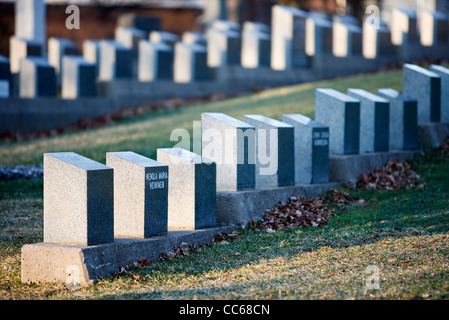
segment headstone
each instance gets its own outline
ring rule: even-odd
[[[157,43],[164,43],[172,47],[179,41],[179,36],[173,33],[161,31],[152,31],[149,36],[149,40],[152,42]]]
[[[441,79],[441,87],[440,91],[441,95],[440,102],[441,106],[440,113],[440,121],[447,123],[449,122],[449,69],[444,67],[440,65],[431,65],[429,70],[439,75]]]
[[[349,57],[355,55],[362,55],[362,29],[360,26],[349,23],[339,21],[335,21],[333,25],[333,54],[337,57]]]
[[[23,98],[50,97],[56,96],[56,76],[54,67],[49,64],[45,58],[39,57],[28,57],[21,60],[20,77],[20,87],[19,96]]]
[[[148,82],[162,80],[173,80],[174,56],[174,50],[170,45],[163,43],[159,43],[147,41],[141,41],[139,44],[138,67],[138,77],[139,81]]]
[[[217,177],[217,190],[224,190],[237,191],[255,188],[256,170],[255,172],[256,160],[256,136],[254,127],[246,123],[224,114],[220,113],[202,113],[202,155],[204,159],[208,159],[208,164],[211,161],[216,163]]]
[[[134,27],[126,27],[120,26],[115,29],[115,40],[119,43],[120,43],[126,47],[135,51],[139,50],[138,49],[138,45],[140,41],[146,39],[149,35],[144,31]]]
[[[385,152],[389,151],[389,135],[390,121],[389,117],[390,111],[389,101],[363,89],[348,89],[348,95],[353,97],[360,101],[360,153],[371,152]]]
[[[160,19],[157,17],[153,17],[135,14],[136,13],[126,13],[119,16],[117,21],[117,25],[121,27],[133,27],[145,31],[148,35],[152,31],[160,30]]]
[[[425,122],[440,122],[441,116],[440,104],[441,94],[441,77],[436,73],[419,66],[410,64],[404,64],[403,69],[403,94],[418,101],[418,123]]]
[[[417,101],[403,95],[396,90],[389,88],[377,89],[377,94],[381,97],[387,99],[390,103],[390,149],[405,150],[413,150],[418,148],[418,132],[417,109]]]
[[[170,149],[157,149],[157,161],[163,163],[169,166],[168,211],[168,228],[190,229],[195,230],[215,226],[216,224],[216,163],[206,164],[199,155],[193,153],[187,150],[179,148],[174,148]]]
[[[178,42],[175,46],[174,53],[174,73],[173,78],[175,82],[186,83],[197,81],[207,80],[209,78],[207,60],[207,47],[194,43],[191,44],[182,42]]]
[[[9,81],[1,79],[0,80],[0,98],[8,98],[10,95],[10,85]]]
[[[15,3],[15,37],[21,39],[33,42],[42,48],[42,54],[45,55],[47,38],[46,31],[46,5],[44,0],[17,0]]]
[[[305,49],[306,35],[306,26],[307,12],[291,7],[278,5],[274,5],[272,9],[272,30],[271,43],[272,47],[271,52],[271,67],[275,70],[283,70],[292,68],[296,68],[308,66],[308,61]]]
[[[113,169],[102,164],[72,152],[65,152],[61,153],[44,153],[44,185],[43,189],[44,209],[44,243],[73,244],[87,246],[110,242],[114,240],[114,215],[113,174]]]
[[[394,55],[393,45],[391,43],[391,33],[386,24],[379,18],[379,25],[372,24],[368,19],[364,21],[363,28],[363,56],[368,59],[375,59],[383,56]]]
[[[256,187],[278,187],[295,185],[294,133],[294,128],[290,125],[283,122],[260,115],[245,115],[243,119],[244,122],[255,127],[256,131]]]
[[[205,46],[207,46],[207,40],[204,34],[199,32],[191,31],[187,31],[182,34],[181,41],[188,44],[197,44]]]
[[[241,62],[243,67],[248,68],[256,68],[262,66],[270,66],[271,60],[271,37],[269,33],[269,27],[263,24],[259,23],[253,23],[245,22],[243,29],[242,36],[242,49]]]
[[[295,172],[295,184],[320,184],[329,182],[329,127],[315,121],[301,114],[283,114],[282,121],[291,125],[294,127]]]
[[[100,51],[100,44],[101,40],[96,40],[86,39],[83,43],[83,57],[86,61],[91,63],[95,65],[96,71],[96,77],[98,77],[99,73]]]
[[[221,19],[217,19],[212,22],[211,27],[212,28],[219,30],[226,31],[232,30],[233,31],[239,32],[241,29],[240,24],[239,24],[236,22],[228,20]]]
[[[306,19],[306,52],[309,56],[313,56],[317,54],[332,53],[333,25],[329,20],[319,17],[313,16]]]
[[[62,91],[61,94],[62,98],[67,99],[74,99],[82,97],[92,97],[96,95],[96,67],[93,63],[87,62],[82,56],[72,56],[68,55],[63,57]]]
[[[132,78],[133,62],[133,51],[130,49],[115,41],[111,40],[102,40],[100,43],[100,52],[99,75],[99,79],[102,81],[110,81],[114,79],[125,78]]]
[[[207,31],[207,42],[208,64],[209,67],[217,67],[229,65],[241,65],[241,36],[239,32],[232,30],[224,30],[212,28]]]
[[[430,11],[422,11],[420,18],[420,38],[422,46],[434,46],[442,44],[444,45],[448,44],[449,38],[449,23],[448,16],[440,12]]]
[[[347,14],[342,15],[340,14],[334,14],[332,17],[332,21],[344,24],[349,24],[357,26],[360,26],[360,22],[358,18],[354,16]]]
[[[316,90],[315,108],[315,121],[319,122],[329,127],[329,149],[330,153],[339,154],[358,154],[360,143],[360,101],[350,96],[333,89],[322,88]]]
[[[406,8],[395,8],[392,10],[391,29],[391,39],[393,44],[398,46],[413,43],[417,43],[418,41],[417,18],[416,13],[414,10]]]
[[[114,235],[143,238],[167,233],[167,227],[169,176],[168,166],[159,162],[132,152],[108,152],[106,155],[106,164],[110,167],[114,169]]]
[[[78,48],[76,43],[68,39],[51,37],[48,41],[48,58],[49,64],[53,66],[57,74],[62,74],[62,60],[65,55],[78,55]]]
[[[19,73],[21,60],[27,57],[32,56],[36,57],[41,56],[43,52],[43,48],[40,43],[35,41],[22,39],[14,36],[10,38],[10,68],[11,73],[15,74]]]

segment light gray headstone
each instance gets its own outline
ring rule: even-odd
[[[66,99],[74,99],[82,97],[92,97],[96,95],[96,68],[95,64],[90,63],[80,56],[75,56],[67,55],[63,57],[62,87],[61,96]]]
[[[371,23],[371,20],[365,20],[363,27],[363,57],[370,59],[375,59],[381,57],[381,56],[392,55],[394,54],[394,50],[391,41],[391,33],[386,24],[379,18],[378,25]]]
[[[204,34],[199,32],[191,31],[187,31],[182,34],[181,41],[188,44],[197,44],[205,46],[207,46],[207,40]]]
[[[377,94],[381,97],[387,99],[390,103],[390,149],[404,150],[409,149],[413,150],[418,148],[418,131],[417,108],[417,101],[403,95],[396,90],[388,88],[377,89]]]
[[[209,67],[217,67],[229,65],[241,65],[241,35],[239,32],[232,30],[224,30],[212,28],[207,31],[207,42],[208,64]]]
[[[207,164],[202,160],[201,156],[181,148],[173,148],[169,149],[157,149],[157,161],[168,165],[169,171],[168,214],[168,228],[192,229],[192,230],[216,226],[216,163]]]
[[[168,166],[159,162],[130,151],[123,152],[108,152],[106,155],[106,164],[110,167],[114,169],[114,236],[125,236],[143,238],[167,233],[169,174]]]
[[[333,89],[322,88],[316,89],[315,104],[315,121],[319,122],[329,127],[329,149],[330,153],[339,154],[358,154],[360,143],[360,101],[352,97]]]
[[[254,127],[237,119],[221,113],[202,113],[202,155],[204,159],[208,159],[206,163],[215,162],[217,170],[217,190],[225,190],[236,191],[255,188],[256,170],[255,172],[256,160],[256,135]]]
[[[228,31],[230,30],[239,32],[241,29],[241,25],[236,22],[228,20],[220,19],[215,19],[211,24],[211,28],[213,28],[219,30]]]
[[[282,70],[307,66],[308,62],[305,49],[306,35],[306,26],[307,12],[291,7],[279,5],[274,5],[272,8],[272,33],[271,38],[272,42],[271,59],[271,67],[275,70]]]
[[[295,165],[294,142],[294,130],[293,126],[277,120],[260,115],[245,115],[243,121],[255,127],[256,131],[256,187],[278,187],[295,185]]]
[[[139,44],[138,71],[138,80],[148,82],[162,80],[169,80],[173,79],[174,57],[174,51],[172,46],[162,42],[154,42],[141,40]]]
[[[152,31],[149,36],[149,40],[152,42],[157,43],[164,43],[172,47],[179,41],[179,36],[173,33],[161,31]]]
[[[114,220],[113,169],[102,164],[72,152],[62,153],[44,153],[44,186],[43,190],[44,206],[44,243],[55,243],[85,245],[94,245],[114,241]]]
[[[259,23],[250,23],[246,22],[244,25],[242,35],[242,49],[241,62],[243,67],[248,68],[256,68],[260,66],[270,66],[271,60],[271,39],[269,27],[263,24]]]
[[[38,57],[42,56],[43,49],[42,45],[38,42],[31,40],[27,40],[12,36],[10,39],[10,68],[11,73],[15,74],[19,73],[20,69],[20,64],[22,59],[31,56]]]
[[[175,82],[187,83],[196,81],[207,80],[208,78],[207,51],[207,47],[194,43],[191,44],[182,42],[178,42],[175,46],[174,51],[174,73],[173,78]]]
[[[47,38],[46,27],[46,5],[44,0],[15,0],[15,36],[24,40],[32,41],[38,44],[42,49],[42,54],[45,55]]]
[[[429,11],[423,10],[420,15],[420,38],[422,46],[435,46],[441,44],[447,44],[449,39],[449,23],[448,16],[441,12],[433,11]]]
[[[360,153],[371,152],[385,152],[389,151],[389,129],[390,125],[389,114],[389,101],[363,89],[352,89],[348,89],[348,95],[360,100]]]
[[[75,42],[68,39],[62,38],[51,37],[48,41],[48,58],[49,64],[55,68],[55,72],[58,74],[62,73],[62,60],[65,55],[78,55],[78,47]]]
[[[360,26],[349,23],[342,21],[335,21],[333,25],[333,54],[338,57],[348,57],[354,55],[362,55],[362,29]]]
[[[328,20],[319,16],[313,16],[306,19],[306,52],[309,56],[313,56],[317,54],[332,53],[333,35],[333,24]]]
[[[91,63],[95,65],[96,71],[96,77],[98,77],[99,73],[100,51],[100,44],[101,40],[95,40],[87,39],[83,42],[82,51],[83,57],[86,61]]]
[[[441,108],[441,122],[449,122],[449,68],[446,68],[440,65],[431,65],[429,70],[439,75],[441,79],[441,96],[440,100]]]
[[[121,44],[115,41],[111,40],[102,40],[100,43],[100,51],[99,74],[99,80],[104,81],[110,81],[114,79],[121,78],[132,78],[133,64],[133,53],[132,49],[127,48]]]
[[[295,172],[295,184],[317,184],[329,182],[329,127],[315,121],[301,114],[283,114],[282,121],[291,125],[294,127]]]
[[[23,98],[50,97],[56,96],[56,76],[54,67],[49,64],[45,58],[39,57],[28,57],[21,60],[20,76],[20,87],[19,96]]]
[[[138,45],[140,41],[146,39],[149,35],[144,31],[134,27],[128,27],[120,26],[115,29],[115,40],[123,45],[128,48],[132,49],[135,51],[139,50],[138,49]]]
[[[440,122],[441,116],[441,108],[440,104],[441,94],[441,77],[436,73],[419,66],[410,64],[404,64],[403,69],[403,94],[418,101],[418,122]]]
[[[393,44],[399,46],[405,44],[413,43],[417,43],[419,38],[418,33],[416,12],[414,10],[407,8],[394,8],[392,12],[391,25],[391,38]]]

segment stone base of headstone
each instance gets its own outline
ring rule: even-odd
[[[251,220],[256,221],[262,220],[266,210],[274,208],[280,201],[286,201],[296,193],[299,197],[304,197],[312,199],[329,191],[334,188],[338,187],[341,183],[332,183],[308,185],[298,185],[282,187],[268,188],[257,188],[252,190],[236,191],[217,191],[217,223],[226,225],[231,224],[242,226],[246,226]]]
[[[329,176],[330,181],[344,183],[355,184],[362,173],[371,173],[377,168],[384,166],[389,160],[404,161],[416,154],[420,152],[420,150],[395,150],[387,152],[382,152],[366,153],[350,155],[339,155],[331,154],[329,157]]]
[[[441,144],[441,143],[449,137],[449,123],[443,122],[427,122],[423,123],[418,123],[418,143],[420,148],[429,148],[427,147],[438,148]]]
[[[145,239],[127,238],[115,238],[114,242],[93,246],[83,246],[40,243],[23,245],[21,253],[21,279],[23,283],[40,283],[55,282],[64,283],[68,286],[78,286],[91,284],[98,280],[112,276],[122,268],[138,262],[143,258],[152,261],[158,258],[162,254],[171,251],[175,245],[185,243],[197,245],[211,243],[216,235],[223,232],[228,233],[233,231],[236,226],[219,226],[198,230],[169,230],[166,235],[153,237]]]

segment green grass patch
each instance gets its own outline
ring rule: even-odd
[[[173,147],[177,142],[170,141],[170,136],[173,130],[180,128],[188,130],[192,136],[193,121],[200,121],[202,112],[221,112],[240,119],[246,114],[260,114],[277,119],[281,119],[282,114],[299,113],[313,117],[314,113],[315,89],[322,87],[330,87],[345,92],[349,88],[361,88],[375,92],[377,88],[390,87],[401,90],[402,71],[390,71],[373,74],[355,76],[320,82],[303,84],[268,90],[258,93],[245,95],[220,101],[199,103],[183,107],[179,109],[150,113],[140,118],[129,119],[110,126],[78,132],[67,133],[53,137],[10,143],[0,143],[0,165],[9,166],[20,164],[42,164],[44,152],[64,152],[73,151],[100,162],[105,163],[106,152],[123,151],[133,151],[152,158],[156,156],[157,148]]]

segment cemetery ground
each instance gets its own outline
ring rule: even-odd
[[[186,244],[154,261],[140,260],[135,265],[121,270],[113,277],[86,287],[68,287],[63,284],[21,284],[20,279],[20,250],[23,244],[42,242],[42,179],[6,181],[0,182],[0,299],[395,299],[449,299],[449,190],[446,185],[449,178],[449,150],[445,144],[441,148],[425,150],[410,160],[411,169],[419,175],[418,183],[408,183],[394,190],[375,190],[360,188],[340,188],[344,201],[335,202],[335,195],[323,195],[323,202],[333,210],[333,215],[327,223],[317,226],[276,230],[263,228],[260,223],[217,237],[213,243],[195,248]],[[106,152],[129,150],[151,157],[155,156],[156,148],[169,147],[175,143],[169,140],[171,131],[176,128],[192,129],[192,120],[200,120],[201,112],[211,111],[222,112],[241,119],[244,114],[262,114],[279,119],[281,114],[298,112],[312,117],[315,89],[319,87],[329,87],[344,91],[348,88],[363,88],[373,92],[378,88],[393,88],[401,91],[402,71],[389,71],[270,90],[215,102],[199,103],[179,109],[147,114],[137,118],[131,118],[100,128],[68,133],[44,139],[0,144],[0,165],[31,164],[42,164],[42,153],[54,151],[73,151],[104,163]]]

